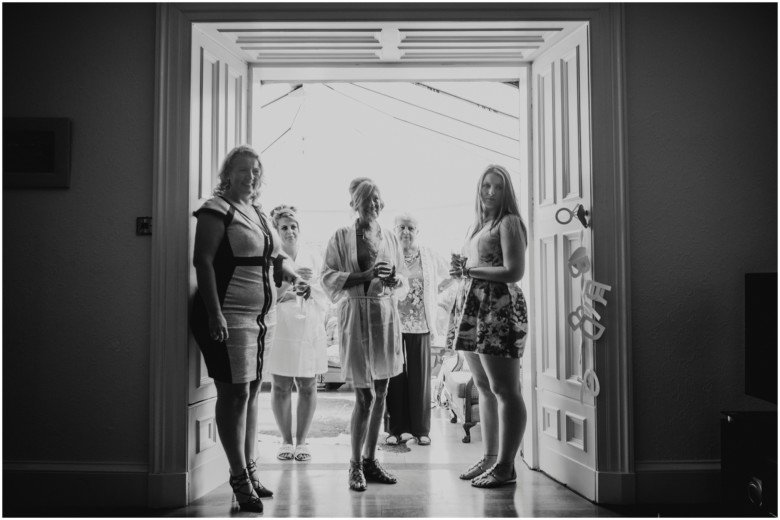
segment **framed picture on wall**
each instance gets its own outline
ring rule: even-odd
[[[71,120],[66,118],[27,118],[3,117],[3,188],[68,188],[70,184],[71,127]]]

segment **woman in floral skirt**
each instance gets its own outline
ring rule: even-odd
[[[521,362],[528,330],[527,310],[523,293],[517,284],[524,274],[527,232],[521,217],[509,174],[505,168],[491,164],[481,175],[478,186],[475,221],[470,228],[460,257],[453,255],[450,274],[462,279],[451,315],[446,347],[464,352],[479,393],[480,422],[485,450],[483,457],[459,477],[471,481],[472,486],[483,488],[499,487],[516,481],[514,462],[521,443],[526,423],[526,410],[521,391]]]

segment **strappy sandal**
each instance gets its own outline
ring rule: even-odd
[[[249,477],[252,483],[254,489],[257,495],[261,498],[273,498],[273,492],[267,488],[262,485],[257,477],[257,468],[255,460],[250,460],[247,466],[246,470]]]
[[[394,446],[399,444],[399,437],[391,434],[387,436],[385,443],[388,445],[392,445]]]
[[[282,444],[279,449],[277,453],[277,459],[282,460],[292,460],[294,456],[294,448],[292,444]]]
[[[349,488],[356,491],[364,491],[367,489],[367,485],[361,462],[350,461],[349,476]]]
[[[263,513],[263,505],[260,499],[254,491],[251,480],[245,470],[242,474],[235,476],[230,475],[229,483],[233,491],[233,503],[237,502],[241,511],[245,511]]]
[[[311,460],[311,454],[309,450],[308,445],[304,444],[300,444],[295,447],[294,454],[294,460],[301,462],[305,462]]]
[[[363,470],[367,483],[368,481],[386,484],[395,484],[397,481],[396,477],[383,468],[376,459],[367,459],[364,457],[362,461]]]
[[[492,467],[486,464],[488,456],[485,456],[482,458],[463,473],[459,474],[459,478],[463,480],[471,480],[481,475]]]
[[[508,466],[508,464],[500,464],[496,463],[488,471],[471,481],[471,486],[484,489],[491,488],[496,488],[516,482],[517,477],[514,465],[512,467],[511,475],[505,479],[501,479],[495,475],[496,468],[500,466]]]

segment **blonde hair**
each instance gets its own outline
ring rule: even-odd
[[[378,187],[371,178],[363,177],[359,177],[352,180],[349,186],[349,192],[351,197],[350,206],[354,211],[358,211],[358,210],[365,200],[369,199],[375,191],[379,199],[379,209],[382,210],[385,205],[381,197],[380,191]]]
[[[495,228],[506,215],[516,215],[519,229],[523,231],[523,236],[527,237],[527,231],[521,216],[510,176],[506,168],[498,165],[489,165],[479,178],[477,189],[475,209],[475,221],[471,236],[475,236],[487,222],[484,212],[481,196],[480,196],[482,184],[486,176],[491,173],[498,175],[502,178],[504,188],[502,192],[503,195],[497,215],[492,220],[491,229]]]
[[[213,191],[213,195],[223,195],[226,191],[230,189],[230,184],[229,175],[234,165],[236,158],[243,156],[253,157],[257,162],[261,172],[260,181],[261,181],[251,195],[251,199],[254,205],[255,200],[259,197],[260,192],[260,188],[264,180],[263,169],[259,154],[251,147],[247,145],[241,145],[232,149],[225,157],[218,175],[219,182]]]

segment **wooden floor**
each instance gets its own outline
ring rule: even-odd
[[[462,444],[463,430],[459,424],[450,424],[447,411],[434,409],[432,415],[431,446],[418,446],[414,440],[407,441],[408,452],[388,451],[381,443],[377,458],[399,478],[396,485],[370,484],[366,492],[355,492],[348,489],[347,477],[350,452],[348,437],[310,439],[312,460],[308,462],[280,461],[275,458],[280,439],[272,436],[261,436],[258,462],[262,483],[275,492],[274,499],[264,500],[264,516],[273,517],[499,517],[572,517],[623,516],[608,509],[595,505],[539,472],[528,469],[519,457],[517,464],[518,480],[516,484],[493,490],[481,490],[458,478],[458,474],[480,458],[482,451],[480,427],[472,428],[472,443]],[[256,516],[249,513],[238,513],[231,510],[232,493],[228,485],[224,485],[185,507],[166,512],[160,516],[195,517]],[[341,390],[337,392],[320,392],[320,399],[351,397],[352,391]],[[265,394],[260,423],[274,421]]]
[[[263,514],[242,513],[232,508],[232,493],[227,483],[184,507],[170,509],[124,508],[51,507],[33,503],[15,504],[3,499],[3,517],[160,517],[323,517],[327,518],[380,517],[399,518],[412,517],[445,518],[518,517],[728,517],[739,516],[717,504],[691,505],[599,506],[592,503],[539,472],[528,469],[518,455],[517,464],[518,482],[499,489],[481,490],[458,478],[458,474],[481,457],[482,451],[481,433],[478,426],[472,429],[472,443],[462,444],[463,431],[461,425],[449,423],[449,413],[435,408],[432,413],[431,446],[418,446],[414,440],[407,441],[405,448],[384,446],[384,435],[380,439],[378,457],[399,479],[396,485],[369,484],[368,490],[362,493],[348,490],[347,473],[350,452],[348,436],[309,439],[313,459],[306,463],[276,460],[280,439],[277,435],[263,434],[259,436],[259,466],[261,482],[275,492],[274,498],[263,501],[265,509]],[[262,431],[277,432],[270,408],[270,395],[265,391],[261,397],[260,426]],[[320,392],[319,399],[353,399],[353,393],[347,389],[336,392]]]

